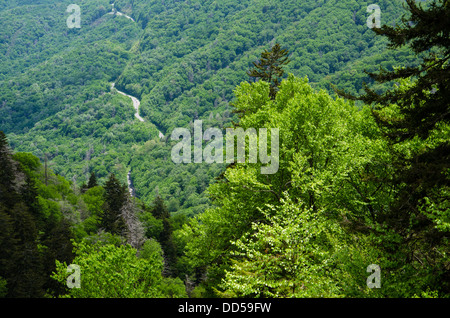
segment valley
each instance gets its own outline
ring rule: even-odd
[[[133,106],[136,111],[135,116],[140,122],[144,122],[144,119],[139,115],[139,111],[140,101],[135,97],[129,95],[116,89],[115,88],[115,83],[111,83],[111,90],[115,89],[118,93],[128,97],[132,100]],[[130,195],[135,196],[135,190],[133,186],[132,187],[131,174],[131,170],[129,170],[127,174],[127,182]],[[158,130],[159,138],[164,138],[164,135],[159,131]]]
[[[366,25],[367,4],[363,2],[357,5],[337,6],[334,2],[318,1],[307,1],[300,8],[294,0],[271,6],[259,4],[233,6],[233,1],[226,1],[216,5],[210,1],[188,5],[175,2],[162,5],[156,1],[115,1],[113,6],[107,1],[96,0],[82,5],[83,23],[79,30],[64,30],[64,18],[57,29],[44,26],[57,40],[69,45],[51,58],[36,59],[36,68],[30,68],[26,77],[19,75],[0,82],[4,106],[0,109],[1,127],[10,133],[12,146],[19,151],[29,151],[43,159],[46,152],[56,171],[71,180],[76,179],[78,184],[86,182],[90,172],[94,171],[102,183],[113,170],[123,182],[127,182],[127,165],[132,155],[133,177],[137,196],[148,202],[152,201],[156,193],[155,188],[168,201],[178,201],[179,213],[190,214],[205,207],[206,185],[203,180],[198,186],[190,187],[198,177],[195,170],[210,170],[205,167],[175,166],[170,161],[170,148],[165,140],[163,146],[153,148],[144,157],[133,151],[149,147],[144,144],[156,137],[161,141],[177,127],[189,127],[197,119],[203,120],[205,126],[223,128],[238,120],[231,107],[234,87],[248,78],[246,71],[256,59],[263,47],[268,47],[276,39],[289,49],[291,62],[285,70],[299,76],[307,76],[314,87],[326,89],[332,93],[329,83],[333,82],[354,92],[360,90],[364,79],[362,69],[373,60],[383,60],[385,66],[397,59],[413,60],[404,52],[395,57],[384,50],[382,41],[376,41]],[[104,95],[111,91],[111,79],[121,96],[132,100],[136,117],[144,126],[134,125],[126,113],[126,101]],[[64,2],[57,6],[45,1],[37,9],[42,9],[41,17],[65,13]],[[401,8],[383,13],[384,21],[395,21]],[[328,30],[328,37],[316,42],[320,30]],[[86,103],[95,103],[88,113],[83,109]],[[341,16],[330,29],[327,21]],[[262,23],[249,23],[250,16],[259,19]],[[64,147],[71,139],[78,147]],[[182,176],[176,189],[172,189],[174,181]],[[393,1],[385,1],[384,7],[393,7]],[[45,33],[39,38],[39,43],[47,41]],[[41,52],[47,52],[53,45],[49,45]],[[13,61],[22,59],[18,50],[17,57]],[[131,130],[140,132],[122,135]],[[83,154],[90,153],[88,162]],[[176,171],[182,168],[188,175]],[[117,15],[113,12],[119,12],[128,17]],[[16,83],[10,90],[11,80]],[[34,28],[31,24],[22,28]],[[156,174],[148,169],[159,170]],[[55,138],[60,142],[49,142]],[[214,174],[207,178],[213,180]]]
[[[450,8],[448,0],[381,0],[377,1],[331,0],[114,0],[0,0],[0,221],[0,297],[17,298],[291,298],[433,298],[450,296],[449,139],[449,70],[448,25]],[[68,8],[76,8],[77,18],[71,23]],[[176,129],[184,139],[170,138]]]

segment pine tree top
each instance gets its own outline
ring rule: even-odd
[[[89,179],[87,187],[90,189],[91,188],[98,186],[97,180],[96,176],[94,172],[92,172]]]
[[[360,100],[366,103],[375,105],[373,113],[375,118],[380,125],[386,128],[388,137],[397,142],[417,137],[427,138],[432,130],[441,122],[449,123],[450,117],[450,0],[436,0],[426,5],[410,0],[406,0],[410,15],[404,16],[400,25],[392,26],[385,25],[378,29],[372,29],[379,35],[384,36],[389,40],[388,47],[393,49],[408,45],[421,61],[418,66],[406,66],[390,71],[380,67],[378,74],[366,72],[372,79],[379,83],[386,83],[406,79],[412,80],[414,84],[406,89],[397,87],[382,93],[378,93],[366,84],[364,84],[365,93],[360,96],[353,96],[337,89],[339,95],[355,100]],[[394,119],[385,117],[382,112],[383,108],[392,104],[398,104],[401,115]]]
[[[251,77],[258,78],[269,83],[270,85],[270,95],[271,99],[274,99],[276,95],[278,86],[279,86],[281,77],[284,75],[284,71],[283,66],[289,64],[288,51],[285,49],[281,49],[280,43],[276,43],[269,52],[267,49],[262,52],[260,60],[256,62],[253,62],[254,68],[246,72]]]

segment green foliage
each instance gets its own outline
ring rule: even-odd
[[[254,68],[248,71],[246,75],[268,82],[270,85],[270,94],[271,100],[275,98],[279,84],[284,73],[283,66],[289,64],[289,60],[287,56],[289,52],[287,50],[281,49],[280,44],[276,43],[272,48],[270,52],[266,50],[261,54],[261,59],[258,61],[253,63]]]
[[[61,295],[76,297],[186,297],[183,282],[177,277],[163,277],[162,272],[166,270],[167,255],[175,253],[175,248],[163,252],[159,243],[153,239],[147,240],[138,251],[125,243],[139,236],[139,223],[135,221],[133,214],[137,212],[145,221],[145,214],[160,224],[160,229],[156,236],[167,248],[172,232],[168,212],[161,215],[164,219],[156,219],[152,214],[151,209],[144,205],[141,211],[127,198],[127,190],[112,174],[105,186],[92,186],[83,193],[63,178],[54,174],[50,169],[45,172],[38,158],[28,153],[10,153],[5,135],[1,133],[2,148],[0,150],[0,158],[4,164],[1,173],[6,173],[2,185],[11,189],[8,195],[15,200],[14,205],[2,190],[0,198],[0,258],[1,290],[2,296],[15,297],[57,297]],[[67,278],[66,265],[74,262],[88,266],[92,271],[83,271],[83,281],[88,284],[83,292],[71,294],[67,289],[63,280]],[[113,228],[108,232],[101,230],[106,208],[116,213],[111,214],[122,220],[123,229],[118,232]],[[110,280],[106,278],[116,266],[117,262],[129,265],[120,270]],[[115,290],[116,284],[121,278],[123,282],[136,282],[120,291]],[[95,284],[103,280],[111,282],[107,291],[104,284]],[[104,266],[105,272],[97,272],[97,266]],[[75,254],[72,253],[72,242],[75,247]],[[146,222],[149,229],[154,226]],[[51,279],[52,271],[55,279]],[[179,218],[178,222],[184,222]]]
[[[162,261],[163,259],[163,252],[161,246],[157,241],[153,239],[148,239],[143,245],[139,251],[139,257],[147,260],[151,262],[158,263]]]
[[[0,123],[16,153],[12,154],[5,133],[0,130],[0,297],[174,297],[280,297],[448,297],[448,235],[450,220],[448,200],[448,78],[448,2],[438,0],[419,6],[408,0],[414,23],[398,26],[403,0],[379,0],[384,27],[375,33],[387,34],[396,47],[412,39],[412,49],[385,50],[388,40],[376,36],[366,25],[368,1],[341,0],[269,1],[206,1],[115,0],[115,8],[136,20],[110,14],[109,0],[79,0],[83,15],[82,29],[68,29],[65,23],[69,1],[0,1],[0,65]],[[279,170],[273,175],[261,175],[262,163],[224,164],[176,164],[171,161],[171,131],[177,127],[193,128],[193,120],[202,119],[205,128],[227,128],[238,119],[241,128],[278,128],[280,132]],[[281,49],[273,44],[280,43],[291,53],[280,51],[289,77],[280,83],[278,79],[248,83],[247,71],[263,52],[263,60],[272,58],[267,48]],[[393,88],[385,80],[399,80],[393,92],[375,100],[385,106],[373,108],[334,97],[324,90],[332,84],[354,95],[364,93],[365,81],[372,85],[368,96],[376,97]],[[81,265],[81,289],[66,289],[67,263]],[[368,264],[379,264],[381,271],[381,289],[369,289],[366,284]],[[136,120],[131,100],[111,88],[114,81],[115,87],[140,99],[143,122]],[[125,183],[129,172],[137,198],[130,198]],[[381,66],[381,73],[373,78],[363,71],[374,72]],[[420,75],[410,83],[402,78]],[[423,51],[432,55],[416,56]]]
[[[136,255],[137,251],[128,245],[122,245],[118,246],[107,244],[98,244],[92,245],[84,243],[75,243],[76,256],[72,263],[79,265],[81,269],[81,288],[72,288],[66,296],[68,297],[81,298],[112,298],[173,297],[182,297],[183,294],[179,287],[179,282],[175,281],[165,281],[161,275],[163,264],[163,260],[161,255],[157,256],[158,251],[154,250],[146,249],[146,257],[142,257],[138,258]],[[51,277],[63,284],[65,283],[69,275],[66,270],[68,264],[57,262],[57,270]]]
[[[157,196],[153,202],[153,204],[150,211],[155,218],[160,219],[165,219],[170,217],[169,211],[168,210],[163,200],[160,196]]]
[[[323,211],[314,212],[310,209],[304,209],[302,202],[295,204],[289,198],[281,200],[281,207],[268,206],[267,210],[263,212],[266,222],[262,223],[256,222],[252,224],[252,231],[245,234],[240,240],[231,243],[238,249],[233,254],[233,264],[230,270],[226,272],[224,281],[220,286],[226,291],[218,294],[228,297],[260,297],[264,298],[283,297],[336,297],[343,296],[339,285],[335,282],[339,279],[340,271],[336,270],[337,266],[337,260],[334,256],[344,245],[344,236],[339,225],[326,219]]]
[[[98,186],[97,180],[96,176],[94,172],[92,172],[90,176],[89,181],[87,187],[88,188],[92,188]]]
[[[443,255],[435,266],[422,266],[419,259],[412,264],[404,261],[410,256],[400,236],[381,222],[387,213],[398,189],[393,183],[393,157],[368,108],[358,109],[352,104],[341,99],[332,100],[324,91],[316,92],[303,80],[291,76],[282,82],[275,100],[271,102],[267,83],[244,83],[236,89],[236,108],[245,112],[239,123],[242,128],[280,127],[280,169],[275,175],[267,176],[259,174],[260,164],[243,164],[228,168],[223,177],[224,182],[217,183],[209,189],[217,208],[208,210],[185,226],[186,254],[191,266],[204,271],[208,279],[202,282],[207,295],[250,297],[387,297],[410,297],[430,287],[434,291],[439,286],[433,268],[446,266],[445,244],[435,252]],[[366,268],[370,264],[378,264],[382,269],[382,290],[370,290],[365,286]],[[416,252],[425,253],[427,249],[423,246]],[[286,204],[284,197],[291,198]]]
[[[276,41],[289,48],[291,64],[285,70],[299,76],[308,76],[311,82],[318,83],[325,77],[334,74],[339,78],[347,65],[366,57],[375,58],[382,52],[384,43],[376,39],[366,25],[368,1],[303,1],[301,5],[296,1],[270,2],[272,3],[242,1],[238,4],[231,0],[225,1],[173,2],[162,5],[154,1],[135,1],[131,4],[125,0],[115,2],[119,8],[126,10],[146,27],[143,37],[139,44],[140,55],[135,57],[133,65],[125,70],[120,85],[127,88],[140,87],[132,92],[143,98],[142,111],[165,132],[178,126],[186,126],[192,117],[207,118],[210,110],[222,112],[228,108],[212,109],[211,104],[218,105],[220,101],[231,102],[233,87],[247,79],[246,72],[264,48],[272,47]],[[378,3],[383,11],[383,20],[394,22],[402,8],[400,1],[382,1]],[[361,89],[362,81],[351,82],[352,89]],[[149,65],[145,73],[143,65]],[[391,56],[386,63],[396,58]]]
[[[125,183],[129,168],[137,196],[148,205],[158,193],[166,201],[171,213],[191,216],[202,212],[211,205],[206,189],[223,170],[224,165],[176,165],[170,161],[170,133],[176,127],[188,127],[194,119],[202,119],[207,127],[225,127],[236,118],[232,111],[233,89],[248,78],[246,72],[260,56],[262,51],[269,49],[277,42],[289,49],[291,62],[285,69],[299,77],[308,76],[311,85],[328,89],[330,82],[353,93],[361,92],[363,80],[371,80],[362,70],[375,71],[379,64],[389,68],[401,61],[413,65],[417,60],[406,49],[397,54],[384,51],[386,42],[376,37],[366,26],[368,1],[306,1],[258,2],[245,0],[170,2],[135,0],[116,0],[115,8],[133,17],[136,23],[124,17],[107,14],[111,6],[107,0],[80,1],[83,17],[81,29],[66,29],[66,3],[39,2],[29,11],[26,3],[4,2],[5,10],[0,12],[0,20],[5,27],[1,32],[0,55],[5,68],[0,75],[0,126],[8,132],[12,147],[18,151],[31,152],[43,161],[46,153],[54,171],[77,184],[87,183],[91,172],[95,173],[100,184],[106,181],[111,172]],[[382,10],[382,19],[390,24],[400,19],[401,0],[383,0],[378,2]],[[130,99],[111,90],[111,82],[115,82],[117,88],[141,99],[140,114],[147,122],[136,121]],[[156,126],[167,136],[160,142]]]
[[[2,294],[8,297],[42,297],[47,292],[54,294],[59,292],[49,279],[49,275],[54,266],[55,259],[71,261],[71,241],[72,233],[63,215],[66,209],[70,209],[70,203],[64,200],[69,193],[63,180],[52,175],[47,186],[42,183],[44,177],[39,160],[31,154],[23,153],[12,154],[9,149],[4,134],[0,131],[0,160],[2,164],[0,168],[2,177],[0,197],[0,218],[1,222],[0,249],[0,274],[2,278]],[[3,283],[3,279],[6,283],[7,290]],[[8,192],[4,192],[7,188]]]
[[[391,198],[392,189],[379,181],[390,179],[391,168],[389,164],[390,156],[386,151],[387,143],[380,139],[380,134],[367,108],[360,110],[355,106],[341,99],[334,100],[324,91],[315,92],[306,81],[290,75],[281,85],[274,102],[269,98],[269,84],[264,82],[242,83],[236,90],[235,107],[245,114],[238,124],[245,129],[251,127],[257,128],[280,128],[280,169],[274,175],[260,175],[261,163],[251,164],[238,164],[226,170],[222,181],[211,186],[209,190],[217,208],[207,210],[185,226],[184,231],[187,240],[186,253],[192,267],[206,269],[210,291],[220,283],[226,273],[232,278],[231,267],[238,257],[233,256],[238,246],[230,243],[240,239],[247,241],[253,234],[262,240],[265,234],[256,234],[258,229],[266,229],[263,224],[270,224],[274,231],[279,225],[281,230],[287,223],[276,224],[264,211],[267,204],[277,212],[281,208],[283,195],[294,198],[298,209],[322,214],[335,223],[341,223],[351,229],[358,226],[362,219],[373,225],[377,214],[385,210]],[[286,286],[270,291],[271,295],[286,295]],[[336,281],[329,282],[330,290],[321,295],[338,295],[339,290],[330,288]],[[319,276],[311,278],[312,283],[322,281],[327,284],[327,280]],[[319,295],[318,284],[309,295]],[[248,294],[256,295],[255,287],[249,287]],[[279,280],[290,280],[281,275]],[[278,233],[271,233],[272,236],[283,236]],[[315,267],[315,262],[306,266]],[[339,249],[339,245],[329,249]],[[301,209],[300,201],[305,205]],[[266,257],[273,257],[273,252]],[[369,225],[365,230],[371,230]]]
[[[377,221],[398,235],[401,240],[400,246],[405,256],[405,266],[410,265],[416,269],[416,275],[435,288],[437,280],[443,280],[438,289],[445,294],[450,293],[448,259],[449,212],[450,130],[449,112],[450,99],[448,94],[450,82],[449,72],[450,46],[448,41],[449,25],[441,22],[450,17],[450,8],[448,0],[437,0],[424,3],[407,0],[407,12],[402,19],[401,25],[393,26],[385,25],[374,31],[379,35],[386,37],[389,42],[388,48],[408,47],[420,60],[419,65],[412,66],[404,63],[392,70],[381,67],[378,73],[373,72],[368,74],[378,83],[387,83],[391,85],[388,90],[380,92],[375,88],[366,85],[362,95],[356,97],[344,95],[374,105],[373,115],[385,136],[392,145],[390,150],[393,156],[394,182],[399,185],[397,195],[389,210]],[[411,242],[412,237],[416,238]]]
[[[8,293],[7,290],[8,290],[7,287],[7,282],[4,278],[0,277],[0,298],[4,298],[7,294]]]
[[[13,155],[13,159],[18,162],[20,162],[22,169],[29,175],[31,175],[33,171],[36,171],[41,165],[39,158],[38,158],[30,153],[28,153],[18,152]]]
[[[122,209],[125,203],[126,199],[126,187],[119,182],[116,178],[114,174],[111,174],[105,186],[104,204],[102,208],[102,214],[100,217],[101,221],[100,226],[103,230],[112,234],[116,234],[118,235],[122,234],[125,228],[124,220],[122,216]]]
[[[152,213],[148,211],[145,211],[139,215],[139,218],[143,225],[145,230],[145,233],[146,237],[151,238],[159,239],[163,230],[163,220],[155,218]]]

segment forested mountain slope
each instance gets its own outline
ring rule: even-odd
[[[158,192],[168,202],[170,211],[196,214],[210,204],[204,190],[224,167],[219,165],[176,165],[170,161],[171,143],[159,139],[157,127],[168,138],[175,127],[189,127],[195,119],[203,119],[205,129],[211,126],[222,128],[230,123],[234,115],[230,103],[233,99],[233,90],[240,82],[250,80],[246,73],[263,49],[271,47],[276,41],[289,50],[291,62],[285,71],[301,77],[308,76],[313,87],[329,88],[332,83],[353,92],[360,92],[363,80],[369,80],[361,71],[367,67],[373,71],[379,65],[390,67],[400,61],[413,64],[416,60],[407,52],[394,54],[385,50],[385,43],[366,26],[368,1],[314,1],[167,1],[119,0],[114,2],[114,8],[133,18],[135,22],[123,16],[109,14],[113,8],[108,0],[77,1],[81,9],[81,28],[69,29],[66,24],[68,1],[1,1],[0,8],[1,31],[0,126],[7,134],[12,147],[17,150],[31,152],[44,161],[45,155],[56,172],[79,184],[86,182],[91,171],[103,180],[113,171],[124,181],[130,169],[137,196],[149,203]],[[382,22],[391,24],[398,21],[403,11],[402,0],[379,0]],[[110,90],[112,81],[121,90],[141,100],[140,114],[146,121],[141,123],[134,118],[131,100]]]
[[[356,80],[348,75],[348,71],[355,68],[359,61],[365,58],[378,59],[385,48],[366,24],[369,1],[230,1],[209,1],[171,2],[135,1],[127,6],[127,1],[117,1],[116,6],[131,14],[146,28],[138,47],[140,52],[124,71],[118,83],[129,91],[143,99],[143,113],[165,130],[187,125],[195,117],[208,118],[211,111],[226,121],[229,114],[228,102],[233,98],[232,91],[237,84],[248,79],[245,73],[257,58],[262,50],[277,41],[290,51],[291,62],[285,70],[295,75],[308,77],[312,83],[321,83],[324,88],[331,75],[336,74],[334,84],[351,79],[352,91],[361,90],[362,79]],[[383,23],[392,24],[399,19],[403,1],[380,1]],[[383,66],[392,66],[394,59],[383,56]]]
[[[58,297],[68,292],[66,281],[67,265],[73,262],[83,270],[83,288],[78,296],[85,297],[182,297],[186,295],[183,283],[179,278],[167,277],[167,257],[170,253],[167,242],[171,237],[171,232],[163,222],[168,223],[168,216],[158,213],[158,207],[147,207],[134,198],[130,198],[125,188],[112,174],[104,186],[98,184],[92,173],[88,185],[80,189],[61,176],[56,175],[36,157],[28,153],[12,153],[4,133],[0,133],[0,298]],[[120,215],[121,227],[114,227],[115,223],[111,214]],[[128,285],[121,283],[124,278]],[[164,260],[162,246],[166,256]],[[171,218],[170,223],[176,225]],[[129,286],[133,286],[131,294]],[[119,284],[124,287],[118,289]]]
[[[0,114],[0,297],[253,297],[258,298],[295,297],[448,297],[450,293],[450,181],[450,120],[449,111],[450,71],[450,0],[418,1],[379,1],[382,27],[370,30],[368,1],[296,1],[246,0],[238,1],[98,0],[62,1],[0,0]],[[219,146],[228,127],[259,131],[237,148],[260,156],[234,164],[205,162],[226,150]],[[81,268],[83,288],[71,288],[68,265]],[[183,155],[193,149],[196,163],[174,163],[173,155],[182,145]],[[80,25],[75,27],[78,15],[67,8],[80,9]],[[274,173],[263,173],[268,164],[276,166]],[[178,137],[181,132],[187,145],[171,138]],[[204,127],[201,135],[197,131],[200,120]],[[363,70],[376,71],[369,76]]]

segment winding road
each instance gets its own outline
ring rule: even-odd
[[[144,118],[141,117],[139,113],[140,101],[135,97],[127,94],[115,88],[115,83],[111,83],[111,91],[115,90],[120,94],[130,98],[132,100],[133,106],[136,111],[135,116],[140,122],[145,122]],[[130,169],[127,174],[127,179],[129,194],[130,192],[131,197],[135,197],[135,190],[132,184],[131,175],[131,169]],[[112,11],[107,14],[110,14],[119,16],[123,16],[135,22],[135,20],[129,16],[120,12],[116,10],[113,2],[112,7]],[[158,130],[159,135],[159,139],[164,138],[164,134],[162,134],[162,132]]]
[[[111,4],[113,8],[112,7],[112,11],[107,14],[110,14],[119,16],[123,16],[133,21],[134,22],[136,21],[131,17],[118,11],[114,8],[114,4]]]
[[[136,110],[135,116],[140,122],[144,122],[145,121],[139,114],[140,101],[135,97],[127,94],[115,88],[115,83],[111,83],[111,90],[115,90],[120,94],[130,98],[132,100],[134,109]],[[133,198],[135,195],[135,190],[132,185],[131,174],[131,168],[128,172],[127,177],[128,189],[130,193],[130,194]],[[164,138],[164,134],[162,134],[162,132],[158,130],[159,135],[159,139]]]
[[[135,116],[139,121],[143,122],[145,121],[139,114],[140,101],[135,97],[127,94],[123,92],[118,90],[115,87],[115,83],[112,83],[111,85],[111,89],[114,89],[114,87],[118,93],[128,97],[131,98],[131,99],[133,103],[133,107],[134,107],[136,111]],[[159,132],[161,138],[161,132]]]
[[[130,98],[131,99],[133,103],[133,107],[134,107],[136,111],[135,116],[139,121],[143,122],[145,121],[139,114],[140,101],[135,97],[127,94],[121,91],[120,91],[116,88],[115,87],[115,83],[112,83],[111,86],[111,90],[115,89],[118,93]],[[158,130],[159,136],[159,138],[163,138],[164,136],[161,131]]]

